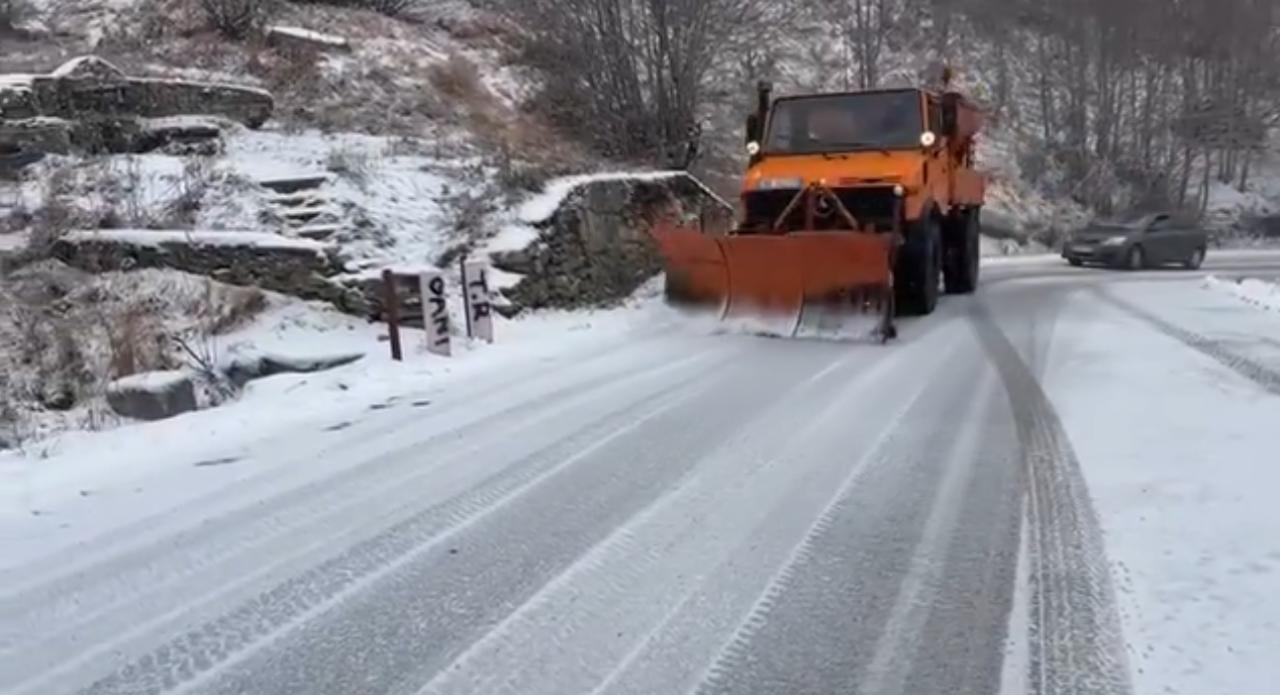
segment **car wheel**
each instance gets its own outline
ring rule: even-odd
[[[1189,270],[1196,270],[1200,268],[1205,257],[1205,249],[1201,248],[1197,248],[1192,254],[1184,263],[1184,267]]]
[[[1141,246],[1133,246],[1126,256],[1126,268],[1129,270],[1139,270],[1144,268],[1146,264],[1145,255]]]
[[[1070,265],[1075,267],[1079,267],[1083,265],[1083,261],[1081,259],[1073,257],[1068,257],[1067,260]]]

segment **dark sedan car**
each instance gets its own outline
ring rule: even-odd
[[[1127,269],[1138,269],[1178,264],[1188,269],[1198,269],[1204,260],[1209,236],[1197,225],[1178,221],[1174,216],[1167,214],[1150,214],[1125,222],[1099,222],[1072,234],[1064,245],[1062,255],[1071,265],[1098,264]]]

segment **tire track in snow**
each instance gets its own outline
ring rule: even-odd
[[[1225,347],[1221,342],[1176,325],[1157,316],[1152,313],[1116,296],[1106,289],[1094,286],[1093,291],[1106,302],[1130,316],[1139,320],[1160,332],[1209,357],[1273,395],[1280,395],[1280,373],[1258,362],[1238,354]]]
[[[806,566],[812,564],[823,540],[836,530],[842,517],[848,513],[855,488],[868,472],[887,465],[894,449],[904,438],[903,426],[910,413],[921,406],[934,383],[932,376],[944,367],[935,361],[925,378],[893,412],[885,427],[836,487],[815,519],[766,583],[763,589],[701,675],[695,681],[697,694],[702,695],[732,691],[742,678],[753,682],[757,688],[763,686],[748,665],[756,663],[757,638],[769,625],[771,615],[801,578]],[[831,692],[840,691],[832,685]]]
[[[1031,618],[1029,682],[1035,695],[1125,695],[1132,691],[1116,599],[1098,516],[1092,505],[1081,468],[1060,421],[1034,374],[982,303],[973,311],[973,328],[1001,376],[1015,420],[1028,482]]]
[[[795,450],[809,448],[815,435],[848,409],[850,399],[821,394],[832,387],[844,394],[881,379],[894,365],[885,355],[852,377],[836,376],[863,354],[847,354],[807,379],[798,390],[741,425],[743,434],[710,453],[682,479],[585,554],[423,687],[419,694],[604,692],[687,600],[699,577],[714,571],[719,563],[782,499],[791,495],[790,482],[804,470]],[[556,658],[567,650],[582,655],[573,664],[564,664]],[[800,404],[815,401],[825,404],[817,415]]]
[[[1015,440],[1010,429],[992,445],[984,425],[1002,414],[977,399],[983,381],[995,387],[994,373],[984,362],[980,345],[964,330],[925,354],[926,362],[904,358],[910,365],[928,364],[933,374],[919,368],[922,392],[876,445],[872,462],[852,486],[846,486],[805,546],[799,560],[785,569],[785,583],[774,587],[722,652],[701,686],[701,693],[857,693],[862,689],[885,693],[981,692],[998,677],[1002,632],[1012,575],[992,588],[982,585],[993,574],[971,557],[987,558],[1013,534],[968,533],[959,520],[976,520],[981,530],[1013,528],[1017,518],[1004,512],[1003,496],[1016,497],[1018,486],[1001,484],[989,491],[979,484],[1004,480],[1017,468],[1006,450]],[[975,641],[965,630],[931,630],[926,627],[945,608],[955,620],[983,629]],[[996,601],[973,602],[990,589]],[[939,642],[939,634],[956,642]],[[946,359],[927,359],[942,353]]]
[[[944,464],[940,482],[932,497],[919,542],[914,550],[881,634],[876,641],[871,660],[858,684],[859,695],[874,695],[910,692],[904,689],[923,639],[928,635],[924,629],[936,598],[947,593],[939,585],[948,559],[949,539],[964,505],[963,493],[976,474],[975,469],[982,460],[978,456],[985,420],[971,417],[962,424]],[[973,413],[988,413],[991,404],[994,376],[986,363],[980,365],[981,377],[972,396]],[[966,680],[953,677],[953,682]]]
[[[84,693],[156,693],[181,685],[195,687],[214,670],[229,667],[252,650],[338,605],[341,601],[430,550],[468,526],[479,521],[547,477],[595,452],[615,439],[633,431],[676,404],[695,396],[699,390],[688,382],[649,398],[641,406],[641,414],[614,424],[568,458],[549,458],[540,466],[521,469],[520,475],[503,477],[422,514],[265,593],[230,614],[198,628],[131,663],[87,688]]]
[[[530,398],[462,423],[432,430],[427,420],[428,435],[415,434],[412,443],[397,442],[389,452],[366,439],[363,431],[351,448],[361,448],[359,457],[334,474],[259,500],[228,514],[208,520],[196,529],[181,531],[157,544],[143,547],[65,577],[0,600],[0,617],[6,626],[13,626],[18,634],[0,639],[0,655],[8,653],[27,631],[15,628],[26,623],[47,626],[67,616],[73,620],[72,626],[91,623],[112,606],[142,594],[153,596],[158,589],[210,568],[232,556],[297,528],[314,523],[316,518],[336,516],[337,511],[392,490],[434,471],[476,447],[467,438],[512,436],[552,419],[565,409],[578,406],[598,392],[713,358],[712,352],[636,369],[618,369]],[[430,452],[434,460],[426,464],[415,461],[369,470],[382,462],[408,458],[414,450]],[[550,407],[536,408],[536,404],[551,403]]]
[[[467,433],[489,422],[518,415],[551,398],[563,397],[576,387],[595,388],[640,369],[658,369],[689,354],[654,350],[652,344],[671,337],[660,334],[642,337],[617,349],[601,350],[538,373],[513,385],[506,379],[492,384],[487,380],[476,389],[446,387],[443,397],[433,404],[429,414],[417,410],[405,413],[385,412],[369,419],[374,424],[348,432],[340,439],[325,439],[298,447],[294,441],[299,431],[289,431],[289,461],[231,487],[191,500],[185,507],[212,508],[214,513],[198,520],[202,524],[208,518],[236,512],[217,508],[242,503],[242,485],[288,484],[292,465],[315,466],[317,460],[336,459],[354,453],[373,460],[367,443],[425,421],[447,421],[454,417],[462,422],[407,443],[402,442],[392,454],[444,437]],[[112,559],[173,538],[171,517],[174,510],[166,510],[17,568],[0,569],[0,621],[5,620],[5,605],[31,605],[33,596],[12,597],[60,582],[72,581],[105,568]],[[279,434],[243,443],[238,450],[250,449],[281,438]],[[487,413],[477,405],[499,400],[503,404]],[[622,357],[635,351],[641,361],[625,362]],[[137,567],[137,561],[121,565],[128,570]],[[449,400],[454,391],[463,391],[465,395]],[[184,546],[198,540],[184,535]],[[548,386],[558,381],[570,382],[560,386]],[[568,380],[563,376],[567,371],[573,374]],[[466,419],[478,409],[480,414]],[[430,391],[421,395],[434,397]]]
[[[565,469],[449,542],[461,551],[455,556],[440,550],[411,563],[369,591],[358,593],[332,614],[306,624],[283,641],[256,652],[200,689],[206,693],[241,693],[253,690],[287,693],[411,692],[540,590],[595,545],[696,468],[701,460],[775,399],[786,399],[802,379],[846,352],[825,346],[782,347],[754,340],[771,369],[759,369],[754,360],[740,362],[699,396],[570,468]],[[589,604],[589,598],[577,595],[573,606]]]
[[[623,375],[611,373],[544,395],[553,405],[539,410],[529,410],[530,403],[516,405],[481,420],[433,436],[427,441],[438,443],[431,462],[424,465],[413,457],[372,473],[357,466],[331,477],[265,500],[201,527],[197,533],[183,533],[144,555],[123,557],[72,585],[54,585],[6,603],[5,626],[11,633],[10,648],[0,653],[0,673],[13,673],[39,665],[32,655],[44,650],[59,668],[67,668],[113,642],[87,648],[83,646],[94,630],[114,640],[140,631],[148,621],[141,618],[135,600],[145,596],[147,610],[156,608],[167,596],[179,611],[190,607],[192,594],[222,593],[247,582],[309,548],[332,556],[324,542],[292,543],[287,532],[306,527],[309,537],[328,534],[315,526],[329,519],[335,536],[350,530],[350,518],[363,519],[370,514],[355,513],[369,500],[377,499],[382,513],[416,481],[426,479],[477,447],[467,434],[512,438],[590,400],[596,391],[622,383],[641,382],[655,374],[700,364],[712,355],[697,355]],[[57,657],[59,650],[45,647],[73,638],[78,657],[70,660]],[[273,561],[265,565],[248,551],[272,546],[279,546],[267,554]],[[220,582],[210,571],[215,567],[219,576],[235,576],[234,582]],[[104,620],[115,607],[120,609],[116,621]],[[409,494],[406,504],[419,505],[424,501]],[[500,422],[496,431],[488,429],[493,418]],[[241,567],[227,566],[228,559],[237,559]],[[29,639],[31,632],[41,633],[39,641]]]
[[[279,626],[332,601],[357,582],[371,581],[397,563],[406,561],[405,553],[417,553],[467,523],[491,511],[568,462],[578,459],[585,448],[567,459],[558,453],[567,447],[592,447],[603,429],[605,439],[634,428],[633,412],[687,399],[698,393],[695,383],[677,378],[619,411],[608,411],[572,436],[525,455],[517,464],[506,466],[460,495],[412,516],[315,567],[272,588],[225,615],[161,647],[91,687],[89,692],[115,692],[127,683],[141,684],[142,691],[156,691],[194,677],[198,672],[274,633]],[[560,414],[568,406],[554,405],[543,409],[524,426],[531,426]],[[683,372],[678,367],[696,366],[708,358],[699,354],[657,370]],[[431,475],[414,457],[407,460],[414,479],[428,480]],[[394,486],[412,495],[417,487],[400,478]],[[626,378],[643,382],[656,370],[642,370]],[[340,521],[347,517],[342,510],[319,506]],[[569,399],[586,404],[590,390]],[[245,556],[249,562],[261,562],[259,555]],[[469,449],[489,440],[480,436]],[[110,647],[108,643],[95,645],[97,652]],[[56,671],[39,675],[41,680],[56,675]],[[44,680],[28,681],[28,687],[36,687]],[[339,497],[350,492],[338,487]],[[173,672],[156,678],[161,671]],[[73,665],[64,662],[59,669]]]

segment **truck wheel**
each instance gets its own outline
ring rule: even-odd
[[[976,291],[979,277],[980,249],[980,208],[973,208],[960,214],[947,231],[951,232],[946,242],[946,256],[944,270],[945,287],[948,294],[970,294]]]
[[[937,306],[943,251],[941,242],[940,221],[934,216],[928,214],[908,235],[906,242],[900,251],[895,271],[896,304],[899,315],[916,316],[931,314]]]

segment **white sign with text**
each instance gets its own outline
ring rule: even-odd
[[[438,271],[428,271],[420,274],[420,282],[424,325],[427,338],[427,348],[430,353],[448,357],[451,353],[450,330],[450,322],[446,296],[446,287],[443,275]]]

